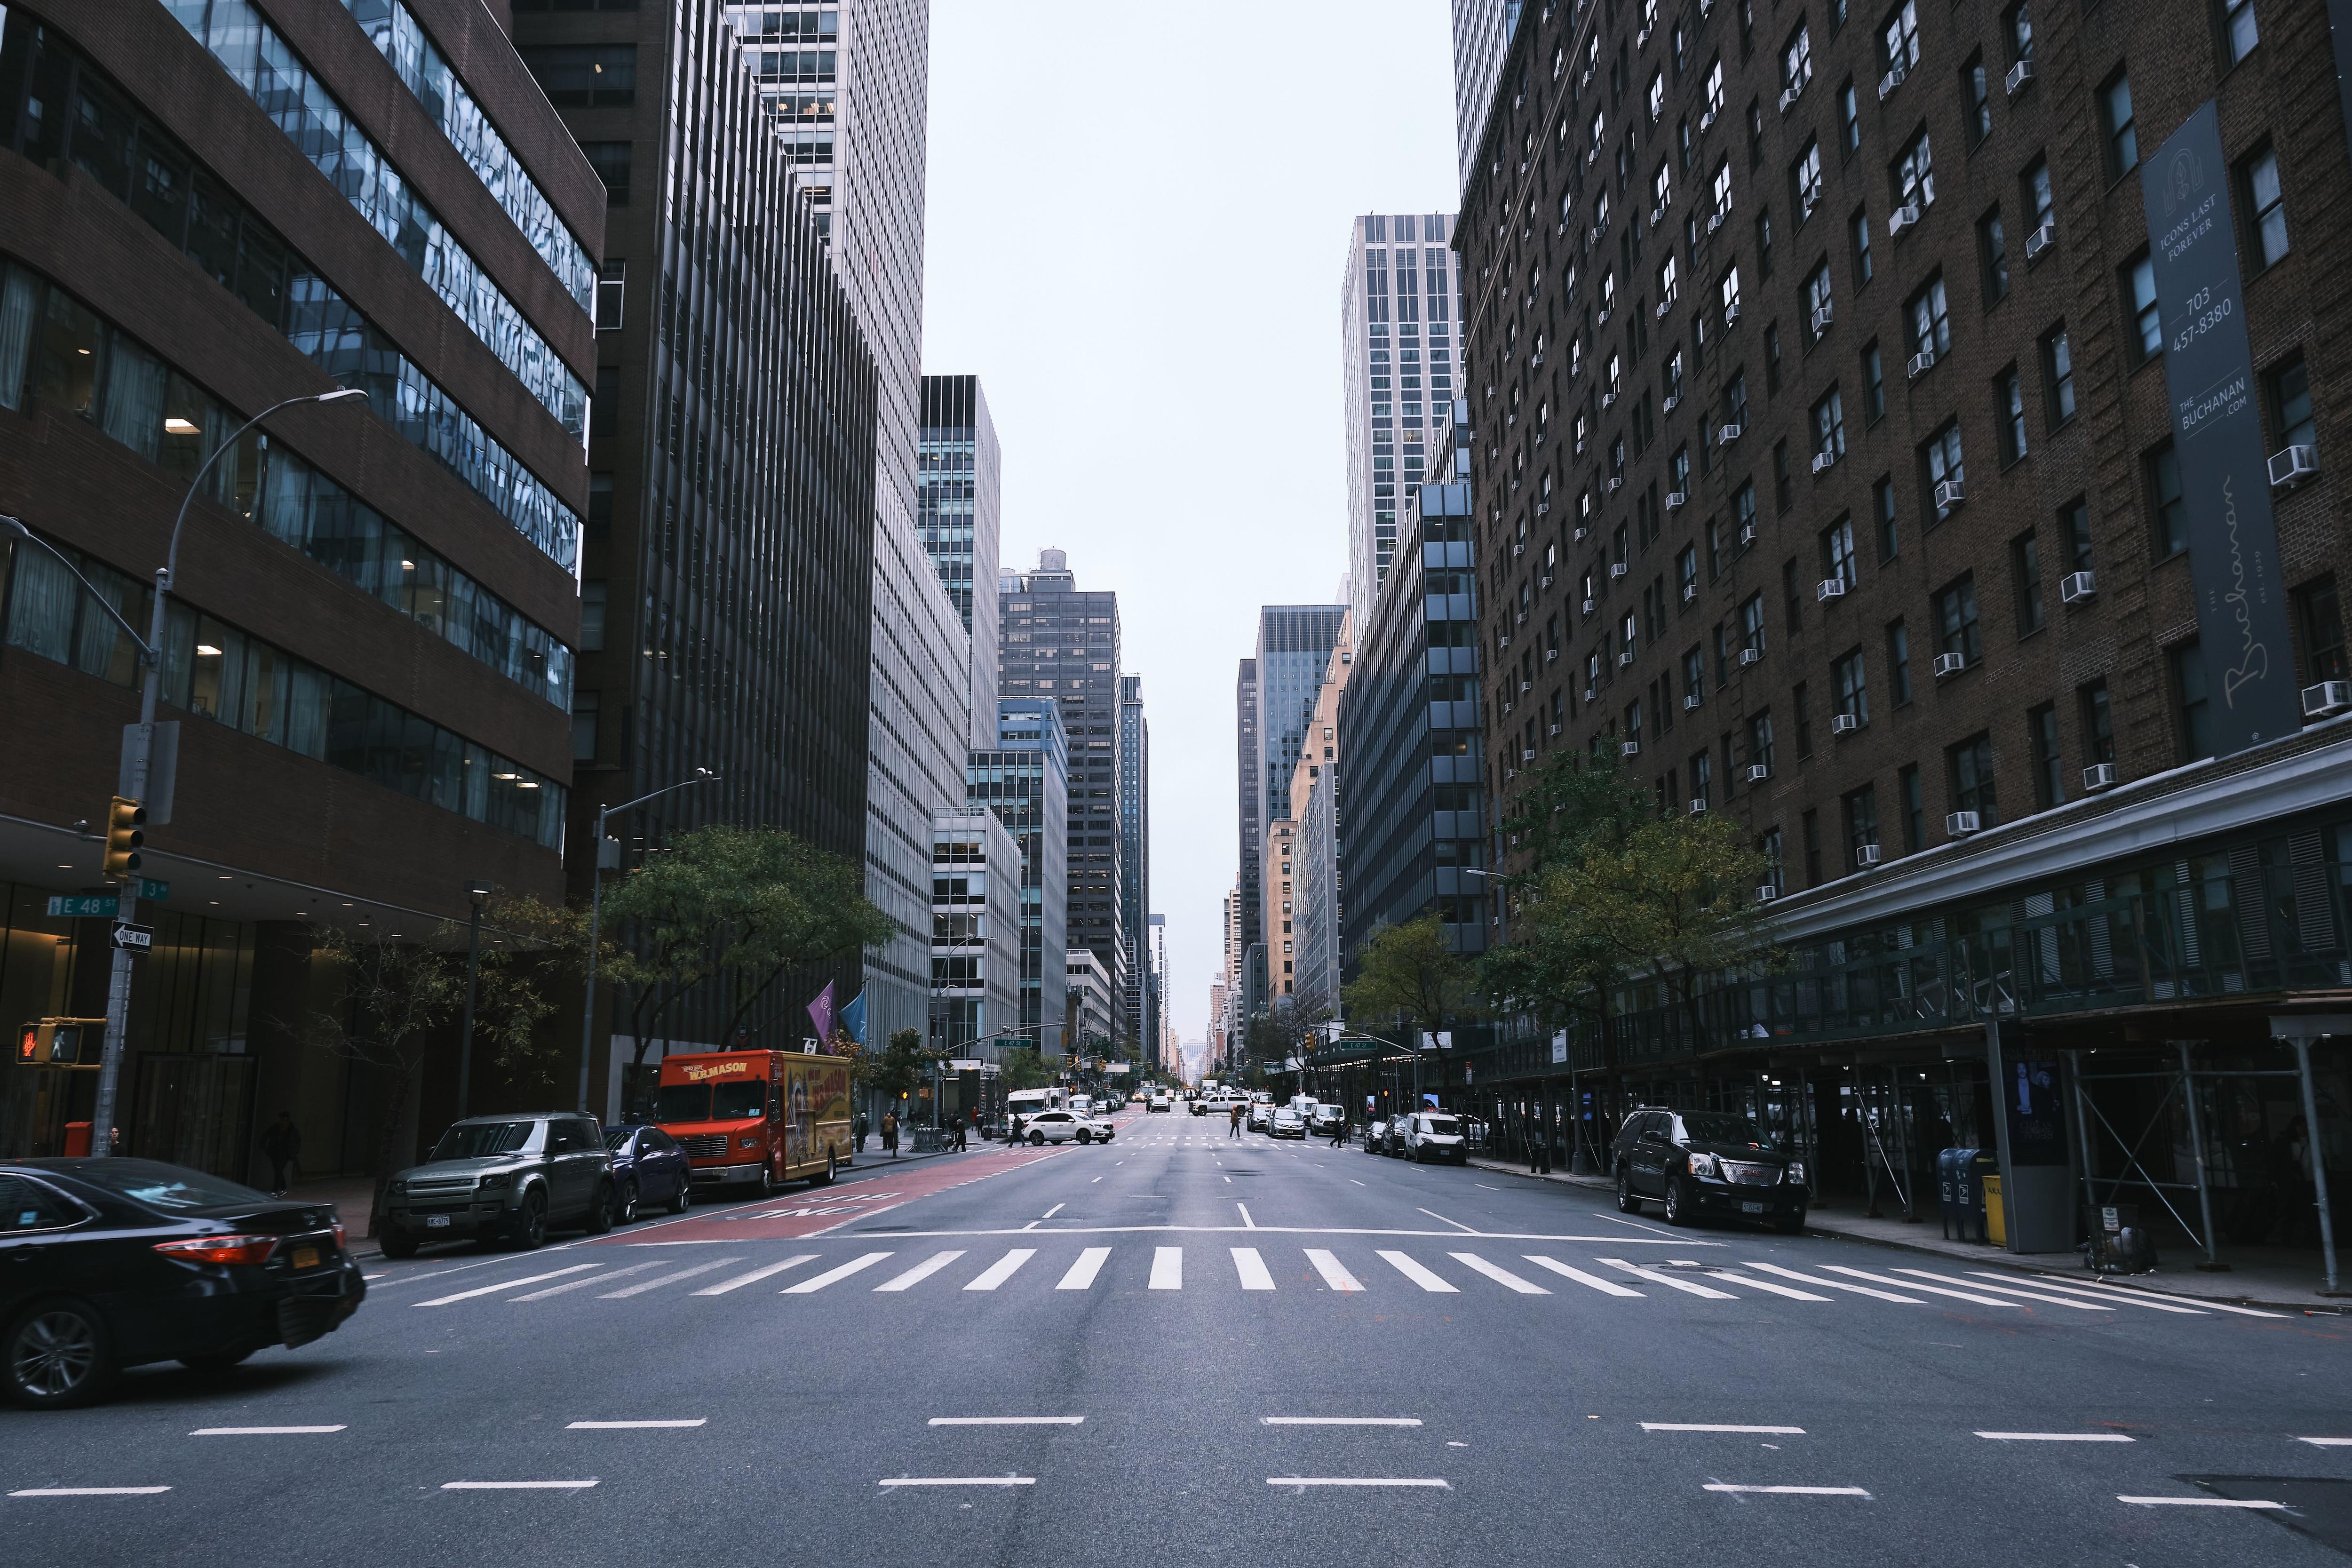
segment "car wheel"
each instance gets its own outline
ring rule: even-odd
[[[79,1301],[50,1301],[36,1307],[17,1318],[0,1344],[8,1392],[18,1404],[36,1409],[61,1409],[89,1403],[104,1392],[116,1375],[110,1333],[97,1310]]]
[[[1043,1147],[1046,1142],[1045,1134],[1041,1131],[1032,1131],[1029,1141],[1033,1147]]]
[[[1663,1205],[1664,1215],[1668,1225],[1681,1227],[1690,1222],[1691,1216],[1685,1176],[1677,1174],[1669,1178],[1665,1186]]]
[[[1779,1233],[1786,1235],[1801,1233],[1805,1226],[1806,1213],[1801,1208],[1792,1214],[1785,1215],[1775,1221],[1774,1227]]]
[[[1081,1144],[1089,1144],[1092,1141],[1091,1134],[1087,1131],[1082,1129],[1076,1133],[1076,1141]]]
[[[601,1182],[583,1217],[583,1230],[591,1236],[607,1234],[614,1227],[616,1201],[615,1192],[611,1183]]]
[[[689,1209],[692,1201],[691,1174],[680,1174],[678,1187],[670,1203],[670,1210],[675,1215],[683,1215]]]
[[[379,1239],[379,1248],[384,1258],[394,1260],[411,1258],[416,1254],[419,1245],[417,1238],[397,1229],[387,1229]]]
[[[200,1373],[220,1373],[234,1368],[250,1357],[259,1347],[249,1343],[239,1347],[179,1357],[180,1365]]]
[[[1621,1164],[1617,1172],[1616,1185],[1616,1204],[1622,1214],[1637,1215],[1642,1212],[1642,1201],[1632,1189],[1629,1166]]]
[[[614,1215],[614,1223],[624,1226],[633,1224],[639,1216],[640,1195],[637,1184],[631,1181],[621,1188],[618,1206]]]
[[[543,1191],[535,1188],[525,1194],[520,1210],[514,1223],[511,1234],[513,1245],[520,1249],[534,1249],[542,1245],[546,1237],[548,1219],[546,1196]]]

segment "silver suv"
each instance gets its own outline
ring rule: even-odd
[[[541,1246],[551,1225],[578,1225],[592,1234],[603,1234],[614,1225],[614,1192],[611,1158],[595,1120],[572,1113],[548,1112],[473,1118],[455,1123],[445,1132],[426,1163],[397,1173],[388,1185],[380,1246],[387,1258],[412,1257],[423,1242],[465,1238],[501,1239],[524,1249]]]

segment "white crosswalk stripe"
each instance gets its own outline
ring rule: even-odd
[[[1055,1288],[1058,1290],[1085,1290],[1090,1289],[1112,1249],[1107,1247],[1095,1247],[1084,1249]]]
[[[1708,1286],[1638,1266],[1622,1259],[1602,1257],[1598,1261],[1633,1276],[1690,1294],[1711,1300],[1736,1300],[1734,1296]]]
[[[614,1291],[601,1293],[599,1300],[625,1299],[649,1292],[673,1283],[707,1274],[742,1261],[739,1256],[720,1258],[665,1275]]]
[[[1448,1255],[1475,1271],[1517,1293],[1525,1295],[1549,1295],[1550,1291],[1486,1260],[1475,1254],[1455,1251]]]
[[[1378,1256],[1423,1289],[1433,1293],[1458,1293],[1457,1288],[1444,1280],[1402,1252],[1396,1250],[1380,1250]]]
[[[820,1290],[893,1256],[889,1251],[868,1253],[810,1279],[785,1288],[782,1294],[806,1294]]]
[[[1148,1287],[1155,1290],[1174,1290],[1182,1289],[1182,1248],[1174,1247],[1156,1247]]]
[[[901,1292],[910,1289],[965,1254],[962,1248],[944,1251],[875,1287],[876,1292]]]
[[[515,1303],[532,1302],[593,1286],[604,1284],[660,1267],[660,1262],[647,1262],[602,1273],[589,1275],[509,1299]]]
[[[1330,1290],[1337,1292],[1361,1292],[1365,1287],[1339,1261],[1334,1253],[1327,1249],[1306,1248],[1306,1257]]]
[[[1642,1298],[1644,1293],[1573,1267],[1550,1257],[1539,1255],[1523,1255],[1527,1261],[1607,1295],[1623,1298]]]
[[[722,1295],[785,1271],[801,1264],[814,1261],[820,1255],[803,1254],[791,1257],[692,1292],[697,1297],[710,1297]]]
[[[1270,1291],[1276,1289],[1272,1277],[1257,1248],[1235,1247],[1231,1251],[1242,1289],[1255,1291]]]
[[[967,1291],[992,1291],[1000,1288],[1037,1254],[1034,1248],[1017,1248],[1012,1250],[963,1287]]]
[[[1743,1266],[1754,1270],[1771,1273],[1776,1276],[1839,1290],[1860,1294],[1895,1303],[1917,1305],[1927,1304],[1918,1299],[1869,1287],[1826,1279],[1772,1264],[1761,1262],[1749,1262]]]

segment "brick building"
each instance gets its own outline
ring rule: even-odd
[[[1716,987],[1696,1027],[1633,984],[1619,1028],[1547,1049],[1561,1018],[1519,1018],[1475,1079],[1497,1110],[1608,1130],[1622,1098],[1741,1106],[1812,1153],[1826,1190],[1891,1185],[1906,1202],[1944,1142],[1999,1145],[2006,1165],[2023,1132],[1991,1089],[2023,1072],[2057,1092],[2050,1211],[2120,1191],[2200,1238],[2311,1239],[2264,1150],[2312,1144],[2294,1123],[2315,1106],[2325,1164],[2352,1167],[2352,1072],[2324,1010],[2352,1011],[2345,883],[2352,837],[2342,614],[2343,506],[2329,464],[2347,413],[2324,368],[2345,346],[2352,300],[2325,259],[2345,231],[2351,170],[2326,8],[2314,0],[2166,0],[2141,5],[1652,4],[1527,5],[1487,112],[1459,222],[1484,595],[1489,786],[1506,820],[1514,791],[1559,747],[1622,762],[1666,810],[1729,813],[1764,852],[1788,971]],[[2220,501],[2221,447],[2183,374],[2206,327],[2242,333],[2227,439],[2270,468]],[[2191,194],[2235,242],[2235,264],[2200,298],[2182,279],[2169,208]]]

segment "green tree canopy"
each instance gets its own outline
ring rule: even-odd
[[[1477,977],[1473,965],[1452,949],[1438,914],[1433,910],[1403,924],[1381,928],[1367,942],[1358,959],[1358,978],[1344,990],[1348,1016],[1360,1027],[1375,1027],[1402,1015],[1408,1026],[1432,1031],[1442,1029],[1470,1004]]]

